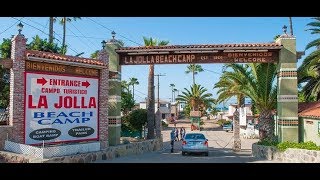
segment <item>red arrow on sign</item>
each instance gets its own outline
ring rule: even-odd
[[[91,85],[90,84],[88,81],[87,81],[83,82],[82,81],[82,86],[85,86],[86,88]]]
[[[37,84],[42,84],[42,86],[48,82],[42,77],[41,79],[37,79]]]

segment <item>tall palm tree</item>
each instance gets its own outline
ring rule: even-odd
[[[49,17],[49,43],[53,43],[53,25],[55,21],[55,17]]]
[[[225,72],[226,74],[224,77],[225,81],[229,81],[227,80],[230,79],[229,86],[230,90],[226,87],[228,87],[227,83],[223,86],[224,90],[219,92],[222,97],[221,93],[225,93],[225,96],[229,96],[242,94],[243,96],[247,96],[251,98],[260,114],[259,117],[259,123],[260,131],[264,131],[266,136],[264,137],[259,137],[262,139],[267,138],[274,139],[274,122],[272,116],[272,110],[274,110],[276,106],[277,89],[275,85],[273,85],[276,75],[276,70],[277,66],[272,63],[250,63],[246,65],[234,64],[229,64],[226,66],[232,68],[235,73]],[[232,87],[237,86],[234,88]]]
[[[130,84],[133,88],[133,100],[134,98],[134,87],[135,85],[139,85],[139,83],[138,79],[133,77],[134,78],[130,78],[129,81],[129,86]]]
[[[215,103],[215,99],[212,98],[212,94],[211,93],[207,93],[207,89],[197,84],[192,84],[194,85],[190,86],[190,90],[186,88],[185,87],[183,92],[182,90],[182,94],[177,96],[176,100],[181,101],[186,103],[187,108],[184,109],[186,109],[205,112],[204,111],[208,108],[212,106],[210,105],[213,103]],[[190,113],[186,112],[186,116],[187,115]]]
[[[290,31],[290,35],[293,36],[293,28],[292,17],[289,17]]]
[[[173,97],[173,90],[175,86],[175,84],[170,84],[169,87],[171,87],[171,91],[172,95],[171,97],[171,101],[174,102]]]
[[[60,21],[60,24],[63,25],[63,34],[62,47],[63,49],[62,54],[65,54],[66,52],[66,44],[65,46],[66,38],[66,26],[67,22],[71,22],[72,20],[75,21],[78,19],[81,19],[81,17],[71,17],[73,18],[67,17],[62,17]]]
[[[242,92],[241,91],[241,85],[245,83],[246,83],[246,81],[245,77],[235,70],[235,71],[230,72],[228,71],[224,71],[224,72],[220,78],[220,80],[214,85],[214,89],[216,88],[220,89],[217,92],[218,96],[217,101],[217,103],[221,103],[229,99],[234,96],[238,97],[237,98],[237,101],[238,107],[242,107],[240,106],[244,104],[245,96],[246,95]],[[228,66],[227,64],[226,67]]]
[[[187,66],[187,70],[185,72],[186,74],[191,73],[192,73],[193,80],[193,84],[195,84],[195,75],[199,73],[200,72],[204,71],[201,65],[193,64],[189,64],[191,65]]]
[[[155,105],[155,97],[154,88],[155,90],[154,83],[154,65],[149,65],[148,87],[148,103],[147,101],[148,109],[147,113],[148,125],[148,130],[147,139],[153,139],[154,137],[154,131]],[[168,45],[169,41],[159,41],[159,42],[155,39],[151,37],[150,38],[144,37],[143,38],[145,47],[160,46]],[[158,125],[157,128],[160,129],[160,123],[158,128]]]
[[[306,57],[301,65],[298,69],[298,82],[300,85],[304,83],[306,83],[302,90],[302,91],[308,100],[312,96],[316,97],[317,102],[318,101],[320,100],[320,80],[319,82],[320,76],[320,48],[319,50],[320,44],[320,38],[318,38],[314,40],[307,44],[306,49],[306,50],[312,48],[312,47],[316,47],[316,48],[311,54]],[[314,17],[316,18],[311,18],[315,20],[316,21],[308,23],[307,26],[310,26],[311,28],[306,30],[310,30],[312,35],[313,34],[320,34],[320,17]]]

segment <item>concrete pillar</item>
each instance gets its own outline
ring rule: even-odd
[[[109,70],[110,69],[106,68],[100,70],[99,89],[99,134],[99,138],[101,149],[105,149],[108,145],[108,102],[109,82],[108,83],[109,75]],[[109,56],[106,50],[107,49],[102,49],[98,54],[98,59],[102,61],[107,64],[108,64],[109,60]]]
[[[278,79],[277,100],[277,111],[278,135],[278,139],[280,142],[289,141],[294,142],[298,142],[298,99],[297,76],[297,69],[296,42],[296,38],[289,35],[285,34],[280,36],[280,37],[275,41],[283,46],[280,52],[279,56],[279,60],[277,72]]]
[[[115,145],[120,144],[121,130],[121,67],[119,64],[119,59],[118,55],[115,51],[115,49],[119,48],[120,46],[118,42],[114,39],[112,39],[106,43],[106,49],[109,55],[109,97],[108,102],[109,106],[108,113],[109,125],[108,129],[109,141],[109,145]]]
[[[25,103],[24,105],[25,99],[25,79],[24,75],[25,71],[25,59],[26,43],[27,39],[21,34],[17,34],[19,35],[14,36],[12,40],[11,55],[11,59],[13,60],[13,64],[10,70],[10,93],[9,116],[9,125],[13,125],[13,136],[8,139],[18,143],[24,143],[24,117]]]
[[[237,107],[235,111],[233,114],[233,132],[234,138],[233,151],[239,152],[240,150],[241,152],[241,146],[240,131],[239,116],[239,112]]]

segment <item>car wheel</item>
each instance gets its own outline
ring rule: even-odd
[[[182,156],[185,156],[186,154],[186,152],[182,152]]]
[[[206,153],[203,155],[208,156],[208,152],[204,152]]]

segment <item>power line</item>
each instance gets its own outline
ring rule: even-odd
[[[29,24],[24,21],[20,21],[22,22],[29,26],[34,28],[38,30],[44,34],[49,36],[49,34],[40,29],[33,26]],[[78,52],[72,48],[71,48],[69,43],[65,43],[68,45],[68,48],[77,54],[79,54],[79,52]],[[41,24],[32,20],[27,18],[27,20],[31,21],[32,22],[42,26],[42,27],[45,26]],[[57,34],[61,39],[63,38]],[[11,17],[14,19],[17,19],[13,17]]]
[[[222,75],[222,74],[214,71],[203,68],[203,70],[204,70],[217,74]]]
[[[88,17],[86,18],[88,19],[95,23],[108,30],[111,32],[113,31],[113,30],[105,26],[100,23],[99,23],[96,21]],[[140,46],[144,46],[143,45],[132,40],[118,33],[119,36],[127,40],[136,44]]]
[[[25,17],[20,18],[20,19],[20,20],[17,20],[16,22],[6,29],[4,31],[0,32],[0,36],[2,34],[11,28],[20,21],[21,21],[21,20],[22,19]]]
[[[85,42],[84,43],[82,39],[78,38],[80,41],[82,43],[88,47],[90,49],[94,51],[96,50],[92,49],[92,47],[91,47],[87,44]],[[72,30],[71,32],[71,28],[70,30],[67,26],[67,28],[71,33],[75,35],[75,34]],[[70,24],[71,24],[71,23],[70,22]]]
[[[88,42],[89,42],[98,49],[101,48],[99,46],[93,43],[92,42],[92,41],[85,37],[83,33],[74,25],[73,24],[72,22],[71,24],[82,36],[86,38]],[[103,38],[102,37],[102,39],[103,39]]]

